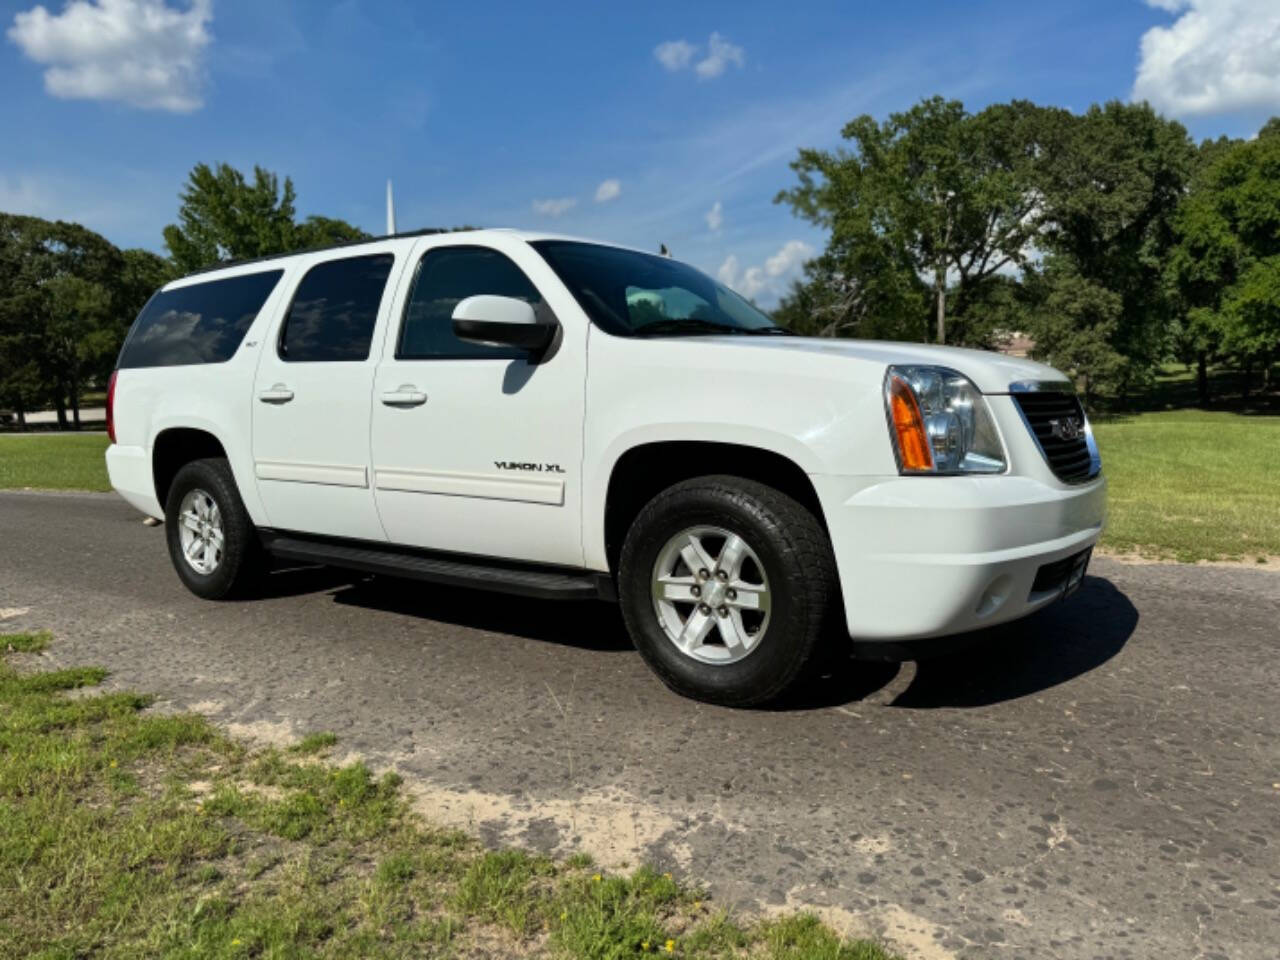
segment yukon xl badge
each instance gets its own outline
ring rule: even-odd
[[[542,472],[558,473],[562,474],[566,472],[559,464],[547,463],[504,461],[494,461],[495,465],[499,470]]]

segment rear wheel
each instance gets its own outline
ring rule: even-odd
[[[623,544],[619,568],[619,592],[624,618],[640,653],[664,681],[680,694],[716,703],[743,706],[759,704],[778,697],[801,676],[821,642],[834,601],[836,581],[829,540],[815,517],[792,498],[764,484],[728,476],[709,476],[682,482],[659,494],[639,513]]]
[[[254,527],[244,507],[228,463],[223,457],[191,461],[179,469],[170,487],[166,504],[166,536],[171,559],[180,579],[194,593],[206,599],[222,599],[245,594],[259,581],[263,568],[263,552]]]

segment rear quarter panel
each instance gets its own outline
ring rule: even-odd
[[[150,463],[157,437],[166,429],[187,428],[202,430],[217,438],[225,450],[245,506],[256,525],[267,522],[254,480],[251,440],[252,387],[255,370],[266,335],[289,296],[296,278],[295,265],[284,263],[284,273],[247,332],[235,354],[224,363],[135,368],[124,368],[117,371],[114,413],[117,447],[139,449]],[[216,274],[220,278],[264,270],[262,263]],[[170,288],[211,279],[204,275],[177,281]]]

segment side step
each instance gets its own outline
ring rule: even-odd
[[[436,555],[425,552],[404,552],[371,544],[313,539],[261,530],[263,544],[269,553],[278,558],[340,567],[461,587],[487,590],[544,599],[617,600],[612,581],[607,575],[586,571],[521,566],[478,558]]]

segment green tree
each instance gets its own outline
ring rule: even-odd
[[[1096,367],[1072,366],[1081,376],[1088,376],[1091,393],[1106,393],[1123,400],[1132,390],[1150,379],[1157,363],[1169,353],[1177,305],[1163,280],[1164,264],[1174,244],[1174,219],[1196,165],[1196,148],[1181,125],[1160,116],[1147,105],[1112,102],[1077,115],[1056,111],[1045,132],[1043,160],[1038,164],[1042,229],[1038,242],[1045,253],[1034,287],[1041,297],[1041,308],[1035,311],[1036,356],[1049,359],[1069,337],[1064,327],[1090,316],[1091,347],[1077,354]],[[1072,307],[1067,313],[1055,313],[1049,303]],[[1105,305],[1119,304],[1118,312]]]
[[[313,215],[297,226],[295,232],[296,249],[310,249],[334,244],[359,241],[369,239],[370,235],[342,220]]]
[[[164,227],[164,238],[172,260],[181,273],[187,273],[222,262],[290,252],[341,241],[366,239],[369,235],[344,221],[315,215],[300,224],[295,221],[295,191],[291,180],[286,176],[282,186],[276,174],[255,165],[252,183],[237,169],[223,162],[214,167],[201,163],[194,167],[180,196],[178,223]]]
[[[45,288],[49,307],[44,332],[43,354],[46,358],[46,369],[52,372],[60,394],[69,400],[75,429],[80,427],[80,399],[87,380],[113,360],[120,343],[119,324],[114,321],[112,292],[100,283],[69,273],[60,273],[50,278]]]
[[[929,339],[930,326],[937,342],[987,343],[994,331],[968,304],[981,301],[980,290],[1003,272],[1017,269],[1027,262],[1039,230],[1040,200],[1037,190],[1038,144],[1045,126],[1043,109],[1027,102],[994,105],[973,116],[959,102],[933,97],[881,123],[866,114],[848,123],[841,134],[853,147],[833,152],[805,149],[792,165],[800,184],[777,195],[797,214],[831,231],[828,245],[816,268],[826,291],[843,291],[834,301],[883,315],[886,309],[899,313],[898,329],[917,327],[913,314],[922,299],[919,287],[927,291],[929,317],[920,316],[914,339]],[[857,326],[846,316],[837,329]]]
[[[1050,258],[1044,270],[1026,276],[1027,297],[1033,304],[1028,312],[1029,326],[1035,337],[1035,357],[1063,371],[1080,386],[1087,407],[1096,406],[1100,389],[1110,388],[1121,379],[1127,360],[1114,346],[1123,311],[1123,296],[1082,275],[1068,257]]]
[[[110,354],[119,343],[120,314],[136,310],[119,282],[124,273],[124,259],[120,251],[102,237],[78,224],[0,213],[0,361],[0,393],[22,413],[40,401],[54,404],[61,426],[67,425],[66,408],[78,411],[80,393],[104,354]]]
[[[1247,372],[1254,363],[1261,362],[1265,379],[1273,358],[1280,350],[1280,118],[1270,120],[1256,140],[1230,143],[1216,148],[1181,208],[1176,221],[1177,244],[1170,254],[1168,269],[1177,290],[1187,305],[1188,327],[1202,353],[1213,351],[1240,361]],[[1207,384],[1203,384],[1201,400],[1207,400]]]

